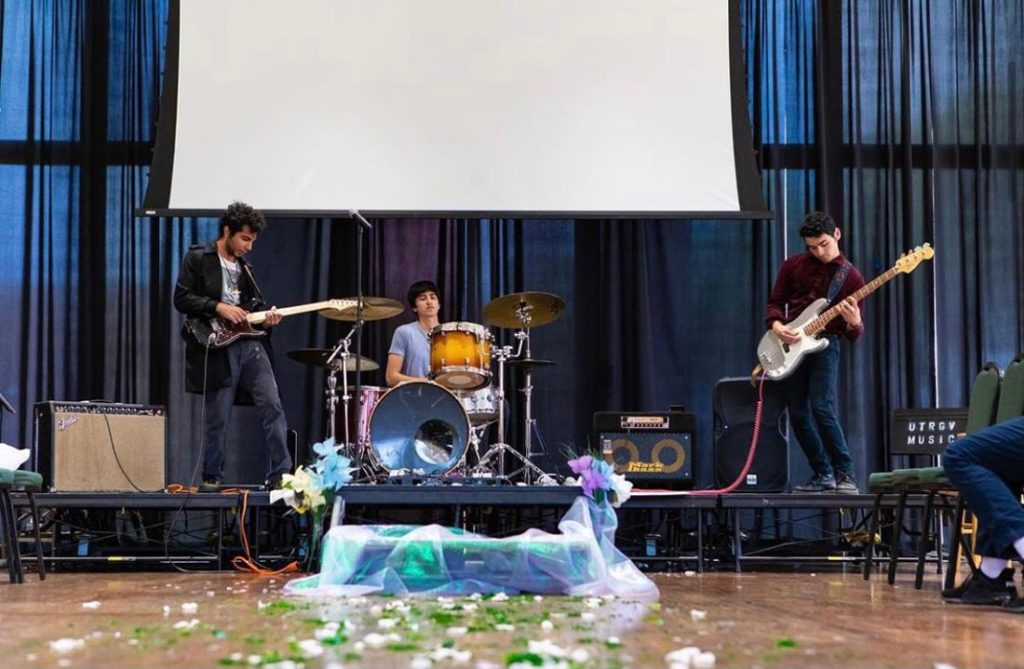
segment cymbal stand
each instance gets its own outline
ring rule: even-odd
[[[347,361],[351,356],[349,348],[352,336],[359,326],[358,321],[337,344],[325,362],[329,370],[327,382],[328,387],[327,394],[328,427],[327,431],[328,437],[336,440],[336,412],[337,396],[336,389],[337,381],[336,377],[337,369],[332,364],[335,359],[340,358],[341,362],[340,366],[342,375],[343,394],[341,398],[344,406],[344,444],[346,455],[352,457],[349,429],[349,414],[351,397],[349,390],[347,375]]]

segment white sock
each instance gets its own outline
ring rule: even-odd
[[[1021,557],[1024,558],[1024,537],[1022,537],[1017,540],[1013,543],[1014,548]]]
[[[997,578],[1007,566],[1007,561],[1004,559],[983,556],[981,561],[980,570],[985,576],[991,579]]]

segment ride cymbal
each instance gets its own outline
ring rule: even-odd
[[[331,355],[332,349],[299,349],[287,352],[288,357],[298,362],[336,371],[341,371],[342,363],[340,356],[336,356],[328,365],[327,360]],[[367,372],[379,369],[379,363],[360,355],[360,372]],[[348,358],[345,371],[350,372],[356,372],[356,357]]]
[[[364,297],[362,317],[364,321],[382,320],[396,316],[404,312],[405,306],[400,302],[389,298],[373,297]],[[356,298],[345,298],[353,305],[342,309],[326,309],[318,312],[323,316],[329,319],[344,321],[355,321],[357,317]]]
[[[553,294],[540,292],[519,292],[496,298],[483,307],[483,318],[489,324],[504,328],[533,328],[545,325],[558,319],[566,309],[565,301]]]
[[[530,358],[520,358],[516,359],[509,359],[507,363],[511,366],[514,366],[527,368],[534,367],[551,366],[556,364],[556,362],[551,360]]]

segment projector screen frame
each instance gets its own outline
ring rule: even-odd
[[[568,211],[544,210],[440,210],[364,209],[357,206],[335,209],[260,209],[267,218],[351,218],[354,210],[371,219],[550,219],[573,220],[774,220],[774,213],[766,208],[752,142],[753,137],[749,118],[739,13],[739,0],[728,0],[731,105],[734,159],[739,207],[738,211],[649,211],[641,210],[619,211],[582,210]],[[180,0],[170,0],[163,83],[152,163],[143,205],[134,211],[137,217],[218,217],[224,209],[186,208],[171,208],[166,205],[170,200],[176,127],[180,22]]]

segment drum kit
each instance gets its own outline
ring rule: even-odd
[[[532,375],[535,368],[553,365],[554,361],[532,358],[531,330],[555,321],[565,312],[565,302],[556,295],[539,292],[519,292],[496,298],[483,307],[483,320],[491,327],[513,330],[514,345],[497,345],[489,326],[462,321],[440,323],[429,332],[430,380],[406,382],[390,388],[362,385],[356,398],[348,375],[380,369],[377,362],[350,352],[351,338],[361,324],[357,322],[333,349],[302,349],[288,352],[290,359],[327,370],[325,395],[328,437],[332,437],[359,466],[363,481],[374,482],[386,478],[423,477],[424,482],[440,482],[441,477],[509,482],[520,476],[523,483],[555,484],[554,479],[530,460],[540,453],[533,452]],[[524,408],[523,453],[506,442],[506,365],[522,369]],[[372,321],[390,318],[404,312],[404,306],[393,299],[365,297],[361,320]],[[358,316],[354,308],[319,312],[329,319],[355,322]],[[496,440],[481,452],[488,429],[496,424]],[[519,466],[507,471],[507,461],[514,461]],[[470,463],[470,450],[476,463]]]

